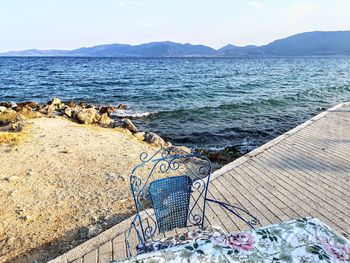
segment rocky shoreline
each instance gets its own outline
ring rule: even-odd
[[[54,98],[46,103],[38,103],[31,101],[21,102],[17,103],[13,102],[0,102],[0,132],[19,132],[24,128],[24,120],[44,117],[53,118],[57,116],[62,116],[70,120],[80,124],[96,125],[105,128],[118,129],[122,129],[129,132],[140,141],[143,141],[157,147],[174,147],[169,141],[165,141],[161,136],[153,132],[144,131],[140,131],[132,121],[132,117],[123,117],[113,114],[117,111],[123,111],[127,110],[127,105],[123,104],[119,104],[115,106],[107,105],[98,106],[82,102],[66,101],[62,101],[58,98]],[[245,153],[240,151],[236,146],[228,146],[221,150],[216,150],[201,148],[194,148],[191,150],[208,157],[213,164],[213,169],[215,170],[228,163],[236,159]],[[186,151],[191,151],[189,148],[182,146],[175,146],[183,148]],[[0,139],[0,143],[5,141]]]
[[[172,146],[170,142],[166,142],[158,135],[152,132],[147,132],[139,131],[130,118],[111,118],[111,114],[117,110],[126,110],[128,105],[122,104],[115,106],[103,106],[97,107],[93,105],[82,102],[76,103],[72,101],[63,102],[58,98],[54,98],[46,103],[38,103],[31,101],[21,102],[17,103],[13,102],[0,102],[0,131],[5,132],[17,132],[21,131],[24,125],[24,120],[43,117],[54,118],[57,116],[63,116],[77,123],[96,125],[106,128],[114,128],[125,129],[127,130],[140,141],[144,141],[156,147],[170,147]]]

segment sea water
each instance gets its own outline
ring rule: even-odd
[[[210,150],[236,149],[241,154],[253,149],[301,123],[320,112],[336,104],[350,100],[350,57],[336,56],[319,57],[240,58],[61,58],[24,58],[0,58],[0,101],[21,101],[32,100],[45,103],[51,97],[58,97],[64,100],[82,101],[95,104],[116,104],[123,103],[128,105],[128,110],[115,112],[115,117],[129,116],[141,130],[153,131],[175,144]]]

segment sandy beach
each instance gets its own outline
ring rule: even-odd
[[[0,262],[44,262],[61,254],[104,230],[128,217],[134,212],[129,200],[130,196],[128,176],[131,169],[138,161],[139,154],[143,151],[151,152],[157,149],[153,146],[136,138],[129,130],[120,128],[110,129],[89,125],[82,125],[58,116],[53,118],[46,117],[26,120],[25,127],[21,132],[12,134],[20,135],[20,139],[7,143],[0,143],[0,154],[1,158],[0,171],[0,235]],[[4,137],[6,133],[0,133]]]

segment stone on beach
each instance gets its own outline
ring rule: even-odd
[[[117,109],[126,110],[127,109],[127,105],[123,104],[119,104],[117,107]]]
[[[68,116],[66,117],[72,118],[72,116],[73,112],[71,107],[67,106],[63,109],[63,115]]]
[[[139,140],[142,141],[146,140],[145,139],[145,132],[138,132],[133,135]]]
[[[93,124],[95,122],[96,118],[97,110],[94,108],[90,108],[86,109],[83,109],[79,111],[76,115],[77,120],[82,123],[85,124]]]
[[[103,113],[102,115],[98,116],[98,124],[103,127],[109,127],[112,121],[109,117],[107,113]]]
[[[158,135],[152,132],[145,132],[144,141],[145,141],[155,146],[161,147],[165,147],[165,141]]]
[[[3,106],[0,106],[0,113],[1,113],[7,110],[7,108]]]
[[[39,113],[40,112],[35,111],[30,107],[28,106],[26,106],[22,108],[17,112],[26,118],[31,119],[35,118],[39,118],[43,116]]]
[[[48,115],[52,113],[56,110],[56,108],[54,104],[48,104],[50,105],[46,105],[42,107],[39,111],[40,113]]]
[[[117,108],[112,106],[104,106],[100,108],[99,113],[100,114],[102,114],[107,113],[109,117],[110,115],[110,114],[114,112]]]
[[[23,124],[21,122],[17,121],[15,122],[11,122],[4,126],[0,127],[0,132],[20,132],[23,128]]]
[[[17,110],[19,110],[21,108],[28,107],[37,109],[36,108],[39,106],[38,103],[31,101],[25,101],[27,102],[23,102],[17,103],[16,111]]]
[[[17,112],[9,108],[6,108],[5,110],[1,112],[0,117],[0,121],[5,122],[5,123],[8,122],[14,121],[17,115]]]
[[[122,127],[123,128],[128,129],[132,134],[133,132],[133,134],[138,132],[138,130],[135,125],[134,125],[130,119],[122,119],[121,123]]]
[[[57,105],[61,104],[61,100],[58,98],[53,98],[49,103],[48,101],[48,105]]]

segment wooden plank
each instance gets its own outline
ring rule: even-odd
[[[258,207],[253,203],[258,203],[256,198],[249,193],[246,188],[245,188],[239,183],[238,183],[230,173],[226,173],[225,176],[221,176],[217,181],[221,183],[221,187],[225,188],[227,194],[228,200],[233,199],[234,194],[239,202],[237,204],[246,209],[251,213],[257,217],[262,225],[268,225],[273,223],[269,220],[267,215],[263,212],[267,211],[269,213],[266,209],[262,211],[260,207]],[[229,182],[234,180],[234,183]]]
[[[244,167],[242,168],[244,168],[251,171],[254,175],[250,177],[256,181],[261,183],[262,184],[259,188],[260,191],[265,193],[265,197],[266,196],[271,199],[271,203],[272,201],[280,210],[284,212],[283,218],[285,219],[285,216],[287,216],[287,220],[294,219],[292,218],[302,217],[303,212],[299,212],[301,211],[294,207],[296,206],[290,204],[286,199],[284,195],[283,195],[278,191],[277,191],[275,186],[271,184],[268,180],[261,178],[261,172],[252,165],[248,165]],[[270,196],[268,194],[269,192]]]
[[[220,195],[215,195],[215,198],[228,204],[237,206],[242,207],[244,206],[242,204],[242,203],[237,200],[235,196],[226,189],[221,182],[221,179],[223,179],[223,177],[221,177],[214,180],[211,183],[211,188],[214,187],[219,190],[216,192]],[[242,230],[247,229],[247,224],[244,222],[240,220],[235,215],[230,212],[227,212],[227,214],[237,227],[238,230]],[[228,229],[229,233],[235,231],[235,229]],[[246,206],[245,208],[249,210]]]
[[[125,240],[125,233],[118,235],[117,237],[112,240],[112,256],[113,260],[121,260],[127,258],[127,250]]]
[[[348,201],[347,201],[350,196],[348,192],[344,192],[342,188],[338,185],[335,179],[331,177],[327,178],[323,177],[320,173],[316,173],[305,171],[300,166],[298,161],[294,163],[290,161],[286,160],[276,152],[271,151],[265,154],[262,158],[265,158],[269,156],[269,154],[278,158],[280,157],[279,164],[283,170],[288,171],[295,171],[293,177],[318,192],[316,194],[323,194],[332,200],[350,209],[350,205]]]
[[[242,166],[238,167],[234,170],[230,172],[231,178],[237,182],[237,185],[241,185],[241,191],[245,192],[246,197],[250,199],[252,203],[254,203],[256,207],[260,207],[264,212],[265,210],[265,215],[271,223],[275,223],[283,221],[277,216],[278,212],[276,211],[276,207],[272,204],[268,202],[268,200],[261,195],[259,193],[255,188],[250,185],[248,179],[251,175],[247,174],[245,174],[241,168],[241,167]]]
[[[83,256],[83,263],[98,263],[98,250],[96,247],[96,249]]]
[[[337,169],[347,173],[350,168],[350,165],[348,161],[348,156],[350,152],[350,149],[347,151],[342,152],[340,148],[341,147],[337,145],[337,147],[336,151],[329,149],[326,152],[327,146],[322,146],[318,145],[318,147],[314,146],[318,144],[318,142],[313,140],[309,138],[310,139],[305,139],[305,143],[303,139],[299,139],[303,142],[295,142],[294,146],[300,150],[306,151],[306,152],[310,157],[314,157],[310,159],[314,160],[315,157],[319,158],[322,158],[326,163],[332,167],[336,167]],[[312,155],[316,153],[318,155]],[[312,142],[307,142],[310,141]]]
[[[217,216],[226,227],[226,230],[229,232],[237,231],[241,230],[240,224],[237,224],[232,218],[232,213],[230,212],[226,209],[222,208],[219,204],[215,203],[208,202],[213,209],[217,215]],[[216,186],[217,185],[210,183],[208,187],[208,198],[225,203],[231,204],[225,200],[224,197],[221,192],[219,188],[218,190]]]
[[[333,177],[335,172],[337,173],[336,178],[332,179],[332,185],[334,184],[344,189],[341,191],[344,193],[348,193],[348,187],[344,186],[350,181],[346,180],[342,180],[343,175],[340,174],[340,171],[335,168],[329,171],[329,166],[325,166],[322,162],[318,162],[313,159],[309,157],[305,151],[299,149],[294,147],[287,146],[284,148],[285,152],[293,152],[294,156],[286,153],[282,153],[279,148],[274,149],[268,152],[275,155],[277,154],[282,155],[280,158],[293,165],[298,165],[298,169],[310,174],[314,174],[316,173],[319,178],[323,178],[326,180]]]
[[[106,263],[112,260],[113,259],[112,254],[112,243],[113,242],[109,241],[99,247],[98,250],[98,262],[101,263]]]
[[[249,186],[250,192],[258,198],[260,202],[262,202],[265,206],[267,208],[275,215],[279,222],[280,221],[285,221],[290,219],[290,217],[286,215],[284,211],[280,209],[278,205],[284,207],[284,206],[280,200],[276,198],[275,197],[270,191],[264,191],[263,188],[269,185],[263,185],[261,184],[261,180],[258,180],[258,175],[251,170],[246,167],[247,166],[242,165],[236,169],[237,173],[239,170],[243,177],[240,179],[245,181]]]
[[[275,170],[271,170],[271,174],[267,171],[266,175],[270,177],[272,182],[275,182],[281,185],[286,191],[286,195],[291,196],[296,200],[301,203],[304,210],[307,209],[312,213],[311,215],[323,218],[326,218],[331,221],[333,225],[337,225],[339,229],[342,226],[348,228],[347,224],[336,214],[334,214],[334,211],[325,208],[318,205],[318,199],[306,192],[301,191],[298,187],[292,187],[287,179],[282,176],[278,177],[279,175]],[[266,169],[257,157],[252,162],[256,167],[260,167],[260,169]],[[280,178],[280,181],[275,179]]]

